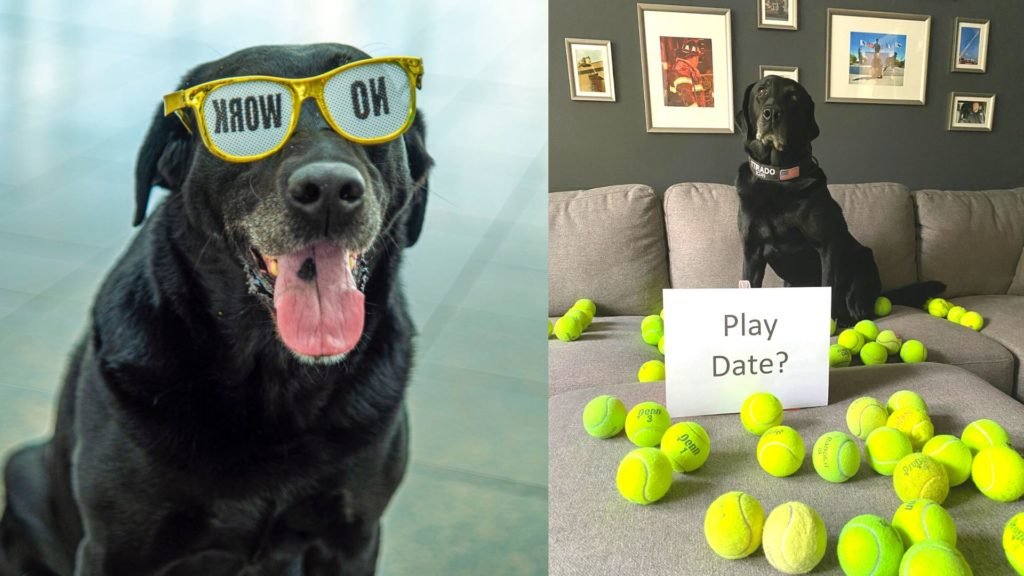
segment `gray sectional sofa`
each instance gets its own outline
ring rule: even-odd
[[[815,507],[825,519],[829,535],[829,552],[814,574],[840,574],[834,546],[843,524],[858,513],[873,513],[889,519],[899,504],[888,477],[878,476],[866,466],[847,484],[830,485],[815,474],[809,456],[796,476],[777,480],[759,469],[754,454],[757,438],[742,430],[735,414],[697,418],[713,439],[709,463],[695,474],[679,475],[666,500],[641,508],[621,498],[613,485],[617,463],[632,445],[623,436],[605,441],[589,438],[580,426],[581,409],[590,398],[603,393],[617,394],[628,407],[642,400],[664,400],[664,383],[637,384],[637,370],[644,361],[662,357],[639,337],[641,317],[660,311],[663,288],[735,288],[742,264],[736,221],[738,201],[732,185],[684,183],[673,186],[661,195],[640,184],[549,194],[549,316],[556,319],[581,297],[595,300],[599,314],[580,339],[566,344],[553,338],[549,341],[550,497],[550,565],[552,574],[592,574],[598,565],[603,573],[656,574],[775,574],[760,551],[743,561],[731,562],[717,558],[703,542],[703,513],[714,498],[728,490],[744,490],[759,498],[767,511],[788,500],[801,500]],[[853,398],[869,394],[885,400],[895,389],[916,389],[930,404],[937,433],[959,434],[968,422],[985,416],[1002,422],[1017,447],[1024,445],[1024,299],[1024,189],[962,192],[931,190],[911,191],[896,183],[829,185],[858,240],[873,249],[884,288],[894,288],[921,279],[942,280],[948,287],[945,298],[985,316],[986,326],[980,333],[900,305],[878,325],[927,344],[930,362],[835,369],[830,372],[830,406],[787,413],[787,422],[802,433],[809,452],[817,436],[830,430],[845,430],[844,412]],[[960,547],[977,574],[1012,574],[998,543],[1004,522],[1024,508],[1024,503],[1002,504],[985,499],[970,482],[952,490],[946,505],[960,527]],[[781,281],[769,271],[766,286],[781,286]]]

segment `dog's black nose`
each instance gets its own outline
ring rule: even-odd
[[[781,119],[782,115],[782,111],[780,108],[772,107],[767,107],[762,110],[762,115],[765,120],[777,121]]]
[[[341,162],[317,162],[300,167],[287,179],[286,201],[294,208],[316,219],[327,218],[332,212],[336,216],[346,216],[361,205],[365,189],[365,181],[361,173],[352,165]]]

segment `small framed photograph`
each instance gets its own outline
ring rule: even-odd
[[[862,11],[829,8],[828,21],[826,69],[826,101],[831,102],[924,105],[925,101],[931,16],[925,15]]]
[[[797,8],[798,0],[757,0],[758,12],[758,28],[790,30],[798,30]]]
[[[647,132],[734,133],[731,43],[731,11],[727,9],[647,4],[638,4],[638,14]]]
[[[615,102],[615,95],[611,48],[611,42],[606,40],[566,38],[565,42],[571,100]]]
[[[778,76],[791,79],[799,83],[799,68],[794,66],[760,65],[760,73],[758,77],[763,78],[770,75]]]
[[[950,102],[951,102],[948,120],[947,129],[953,131],[992,131],[996,94],[963,93],[952,92]]]
[[[984,73],[986,69],[988,40],[990,21],[985,19],[971,19],[957,17],[955,30],[951,72]]]

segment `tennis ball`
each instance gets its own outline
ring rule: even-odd
[[[592,319],[596,314],[596,304],[592,300],[588,299],[580,299],[574,303],[573,307],[585,311],[588,316]]]
[[[709,507],[706,513],[704,524],[705,537],[709,546],[715,553],[723,558],[733,560],[743,558],[750,555],[761,545],[765,516],[762,506],[756,499],[742,492],[734,491],[719,496]]]
[[[641,402],[633,407],[627,415],[625,423],[626,436],[635,444],[641,447],[652,447],[658,445],[664,433],[671,424],[671,418],[666,408],[655,402]]]
[[[945,542],[938,540],[926,540],[910,547],[905,553],[901,561],[899,576],[973,576],[973,572],[963,556],[956,548]]]
[[[957,537],[956,526],[950,514],[939,504],[931,500],[922,498],[908,501],[901,505],[896,511],[892,520],[892,525],[900,537],[904,546],[908,548],[917,543],[930,539],[940,540],[956,547]]]
[[[554,326],[551,320],[549,318],[548,321],[548,337],[550,338],[554,330]]]
[[[639,504],[646,505],[661,499],[668,491],[672,482],[672,468],[668,459],[658,448],[642,447],[629,452],[620,463],[616,477],[616,485],[621,495],[629,501]]]
[[[906,340],[900,349],[900,358],[906,363],[915,363],[927,361],[927,349],[924,344],[917,340]]]
[[[825,525],[820,515],[812,508],[800,502],[787,502],[773,509],[765,521],[762,541],[766,558],[773,567],[786,574],[804,574],[811,571],[825,557],[827,538]]]
[[[1008,446],[994,446],[982,450],[977,453],[972,464],[972,479],[980,491],[987,497],[993,500],[1003,502],[1014,502],[1024,495],[1024,458],[1012,448]]]
[[[922,447],[922,453],[931,457],[943,465],[946,469],[951,487],[959,486],[971,477],[972,463],[972,455],[970,449],[959,439],[951,435],[940,435],[932,438]]]
[[[946,318],[951,307],[950,303],[944,299],[940,298],[933,298],[928,304],[927,311],[932,315],[941,318]]]
[[[836,327],[836,320],[834,319],[830,319],[830,336],[831,336],[835,335]]]
[[[664,328],[662,319],[657,315],[651,315],[644,318],[642,322],[641,329],[642,338],[644,342],[650,345],[657,345],[658,341],[664,334]]]
[[[770,428],[777,426],[782,423],[784,417],[782,404],[776,396],[766,392],[751,394],[744,402],[740,411],[741,423],[751,434],[760,435]]]
[[[839,335],[837,341],[838,344],[848,349],[854,354],[858,354],[865,342],[863,335],[852,329],[845,329]]]
[[[764,470],[775,477],[787,477],[798,471],[802,464],[805,456],[805,446],[802,438],[796,430],[787,426],[777,426],[766,430],[757,444],[757,458],[759,463]]]
[[[877,317],[883,317],[889,315],[892,310],[892,304],[889,298],[880,295],[876,300],[874,306],[874,312]]]
[[[949,483],[948,476],[944,467],[929,456],[919,453],[912,453],[901,459],[897,464],[893,473],[893,483],[896,494],[905,502],[916,499],[925,498],[940,504],[944,502],[949,492]]]
[[[960,306],[953,306],[949,311],[946,316],[947,320],[955,323],[959,323],[962,317],[967,311],[964,307]]]
[[[996,446],[1005,446],[1010,445],[1010,439],[1008,434],[1003,427],[993,420],[987,419],[980,419],[968,424],[962,432],[961,439],[975,456],[979,450],[984,448]]]
[[[604,439],[612,437],[620,433],[623,429],[626,417],[626,410],[622,401],[612,395],[602,395],[594,398],[585,406],[582,417],[584,428],[591,436]]]
[[[904,546],[896,530],[880,517],[868,513],[853,518],[844,526],[839,536],[837,546],[837,556],[843,572],[848,576],[896,576],[904,550]]]
[[[830,367],[846,367],[850,365],[852,358],[851,351],[838,344],[831,344],[829,351],[829,361]]]
[[[910,440],[914,450],[920,450],[926,442],[934,436],[934,427],[928,415],[914,408],[904,407],[896,410],[889,416],[886,426],[902,431]]]
[[[892,476],[897,463],[905,456],[912,453],[912,446],[910,440],[901,431],[884,426],[876,429],[867,436],[865,443],[865,452],[868,463],[879,475]]]
[[[1004,529],[1002,542],[1004,551],[1009,562],[1019,575],[1024,575],[1024,511],[1011,518],[1007,523]]]
[[[680,422],[668,428],[662,438],[660,448],[667,456],[674,470],[678,472],[691,472],[701,467],[706,461],[710,452],[710,439],[705,429],[695,422]]]
[[[854,325],[854,330],[862,335],[866,342],[874,342],[879,332],[877,325],[873,321],[865,319],[858,322]]]
[[[665,363],[659,360],[650,360],[641,365],[638,372],[638,382],[650,382],[665,380]]]
[[[902,339],[897,336],[893,330],[884,330],[879,333],[875,341],[886,349],[887,353],[891,355],[894,355],[898,354],[903,343]]]
[[[910,390],[899,390],[891,395],[887,401],[887,409],[890,414],[901,408],[913,408],[928,415],[928,408],[922,397],[917,393]]]
[[[961,326],[968,327],[975,331],[980,331],[984,325],[984,318],[978,313],[973,311],[969,311],[963,314],[959,322]]]
[[[664,319],[664,308],[662,308],[659,313],[659,317],[663,319]]]
[[[563,316],[556,321],[554,327],[554,332],[557,338],[564,342],[574,341],[579,338],[582,332],[582,328],[575,316]]]
[[[584,311],[574,308],[566,311],[565,317],[574,317],[579,325],[581,333],[585,331],[589,327],[591,320]]]
[[[663,334],[659,339],[657,346],[660,354],[664,355],[665,353],[665,338]]]
[[[884,346],[872,341],[865,344],[861,349],[859,355],[864,365],[874,365],[885,364],[888,358],[888,352]]]
[[[866,439],[871,432],[878,428],[886,425],[888,414],[884,406],[877,399],[870,397],[862,397],[855,400],[847,410],[846,421],[850,432],[862,440]]]
[[[821,435],[816,442],[812,451],[812,460],[814,468],[821,477],[829,482],[838,483],[844,482],[856,475],[859,470],[861,462],[861,456],[859,447],[852,438],[843,432],[835,431]]]

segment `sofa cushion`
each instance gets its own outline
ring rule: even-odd
[[[1024,251],[1023,249],[1018,263],[1015,274],[1010,287],[1008,290],[1008,294],[1017,295],[1024,295]]]
[[[955,303],[968,309],[976,311],[984,317],[986,323],[980,334],[997,342],[1014,356],[1014,396],[1024,402],[1024,374],[1021,370],[1021,361],[1024,357],[1024,306],[1024,296],[1004,295],[982,295],[957,298]]]
[[[596,301],[600,315],[641,315],[658,312],[661,307],[662,289],[668,287],[667,253],[664,230],[664,220],[660,202],[649,187],[641,185],[620,185],[582,191],[558,192],[549,194],[549,316],[562,315],[579,298],[589,298]]]
[[[736,287],[742,270],[742,253],[737,225],[739,202],[733,185],[685,183],[672,186],[665,195],[666,232],[668,240],[670,270],[672,286],[679,288],[717,288]],[[842,209],[852,234],[858,241],[872,249],[879,270],[883,288],[896,288],[916,281],[915,238],[913,204],[909,192],[902,185],[885,183],[831,184],[828,189]],[[769,267],[764,286],[782,286],[782,282]]]
[[[1012,282],[1024,245],[1024,187],[1010,190],[971,191],[953,191],[923,190],[915,192],[918,221],[920,225],[920,277],[944,282],[947,286],[945,297],[986,294],[1006,294]]]
[[[636,382],[638,369],[645,361],[664,358],[656,348],[642,341],[640,327],[643,316],[616,316],[612,317],[597,317],[579,339],[573,342],[562,342],[552,337],[549,341],[548,366],[549,374],[549,394],[554,395],[576,389],[614,383]]]

